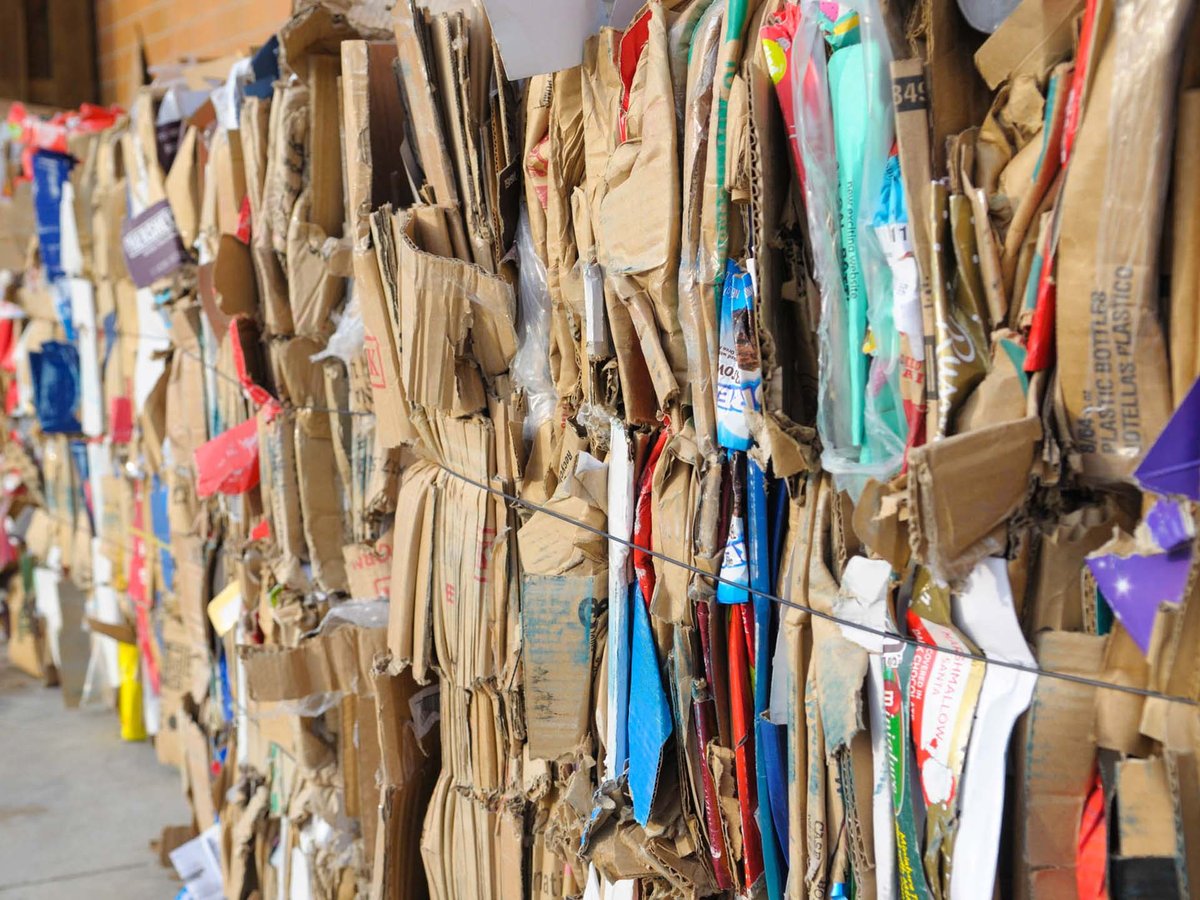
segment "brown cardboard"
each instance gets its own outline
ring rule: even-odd
[[[301,700],[315,695],[342,692],[370,694],[371,674],[374,659],[385,650],[385,629],[342,624],[331,628],[293,648],[269,645],[240,645],[237,652],[244,666],[250,698],[257,701]]]
[[[349,255],[343,242],[333,237],[318,225],[306,223],[293,216],[287,233],[286,278],[295,334],[320,338],[327,336],[332,329],[332,313],[342,300],[344,288],[344,277],[350,273]]]
[[[400,379],[398,346],[393,337],[390,313],[387,308],[380,268],[383,262],[373,251],[360,251],[353,254],[356,293],[359,298],[365,333],[364,357],[376,413],[376,439],[383,448],[396,447],[415,437],[408,419],[407,404]],[[394,279],[394,269],[388,269],[386,276]]]
[[[246,191],[250,206],[252,225],[251,246],[263,309],[264,320],[269,332],[277,334],[290,334],[293,330],[283,271],[275,252],[268,204],[273,196],[278,200],[283,181],[278,171],[278,163],[268,152],[277,149],[278,135],[272,135],[272,122],[276,122],[273,112],[283,106],[273,106],[269,99],[247,98],[243,106],[240,126],[245,171]],[[271,184],[271,196],[267,193]]]
[[[476,68],[481,62],[490,65],[490,52],[480,53],[490,42],[490,30],[486,19],[478,8],[468,7],[460,11],[435,12],[427,20],[429,44],[449,151],[455,167],[462,210],[466,222],[470,259],[486,271],[493,272],[496,266],[490,222],[485,214],[477,140],[477,125],[481,111],[476,94],[490,79],[490,72]]]
[[[1200,320],[1194,300],[1200,285],[1200,255],[1194,251],[1200,243],[1200,169],[1194,154],[1187,149],[1200,145],[1200,88],[1181,92],[1179,100],[1173,183],[1171,194],[1172,211],[1171,230],[1172,249],[1170,278],[1171,292],[1169,319],[1169,338],[1172,392],[1175,405],[1179,405],[1200,373],[1200,354],[1197,350],[1197,342],[1200,337]]]
[[[1149,740],[1139,731],[1145,703],[1144,698],[1134,694],[1112,691],[1098,691],[1096,703],[1096,741],[1098,747],[1138,756],[1147,755],[1150,749]],[[1103,680],[1107,683],[1145,689],[1149,683],[1149,664],[1140,649],[1120,623],[1116,621],[1112,628],[1106,650]]]
[[[996,90],[1002,82],[1021,74],[1043,75],[1055,64],[1069,57],[1075,49],[1075,23],[1085,7],[1081,0],[1023,0],[1001,25],[983,44],[974,55],[975,65],[990,89]]]
[[[308,556],[302,527],[300,499],[296,463],[295,414],[282,412],[270,418],[264,415],[258,416],[261,477],[260,483],[275,545],[282,557],[275,564],[276,577],[285,584],[303,584],[305,580],[300,568],[300,561]]]
[[[418,462],[406,469],[401,477],[397,508],[404,510],[404,515],[398,515],[394,526],[388,633],[388,648],[398,666],[408,665],[414,658],[414,624],[417,619],[417,609],[428,606],[430,585],[418,581],[420,551],[427,520],[427,506],[436,502],[432,487],[438,468],[428,462]]]
[[[569,526],[546,513],[535,514],[516,535],[523,572],[521,611],[525,681],[525,704],[531,712],[527,721],[529,755],[550,760],[574,752],[583,736],[587,720],[591,688],[591,652],[596,604],[607,596],[607,572],[603,540],[579,526]],[[549,507],[570,518],[603,530],[606,517],[595,501],[565,495],[550,502]]]
[[[342,188],[341,145],[338,87],[337,83],[340,72],[340,58],[315,53],[308,58],[307,82],[309,89],[310,140],[307,165],[311,207],[311,222],[321,228],[327,236],[341,235],[345,212]]]
[[[982,42],[981,35],[969,26],[954,0],[923,0],[920,9],[917,44],[922,46],[927,72],[931,129],[931,147],[934,172],[945,172],[947,160],[946,146],[948,138],[980,122],[988,107],[989,95],[972,62],[972,56]]]
[[[238,227],[242,202],[246,195],[245,168],[239,131],[229,131],[223,128],[217,128],[210,147],[211,179],[215,183],[216,223],[219,234],[236,234]]]
[[[1028,586],[1025,604],[1025,619],[1028,624],[1027,631],[1031,636],[1045,629],[1072,631],[1083,630],[1083,598],[1079,575],[1087,555],[1100,547],[1112,537],[1114,528],[1121,527],[1128,531],[1133,527],[1133,520],[1115,503],[1110,501],[1101,505],[1090,505],[1068,513],[1055,522],[1045,524],[1037,550],[1037,556]]]
[[[314,579],[323,590],[331,592],[347,592],[348,585],[342,551],[344,540],[342,520],[342,493],[337,480],[329,477],[334,469],[332,438],[327,434],[314,434],[306,424],[310,418],[320,414],[304,412],[300,414],[295,434],[295,454],[304,532],[308,559],[312,565]]]
[[[213,799],[213,789],[210,778],[210,765],[208,739],[194,719],[186,715],[182,717],[180,729],[182,734],[185,763],[184,777],[198,828],[205,829],[216,821],[216,809]]]
[[[390,594],[391,574],[393,566],[392,544],[393,532],[389,532],[375,544],[348,544],[342,549],[350,596],[355,599],[373,599],[379,597],[388,598]]]
[[[1158,314],[1157,266],[1171,141],[1174,131],[1175,77],[1178,73],[1180,36],[1190,5],[1171,1],[1155,11],[1161,25],[1152,41],[1133,34],[1131,21],[1138,13],[1116,16],[1096,67],[1061,200],[1062,225],[1058,247],[1056,332],[1061,399],[1084,476],[1112,482],[1128,477],[1165,423],[1172,407],[1166,347]],[[1116,135],[1140,134],[1140,141],[1118,141]],[[1136,76],[1127,69],[1136,59]]]
[[[910,540],[914,555],[926,564],[941,581],[953,581],[965,576],[979,559],[1003,549],[1006,542],[1004,523],[1026,500],[1033,464],[1042,432],[1039,418],[1029,417],[940,440],[912,450],[909,459],[908,490],[910,514]],[[987,479],[979,478],[982,471],[990,473]]]
[[[449,225],[456,257],[464,260],[470,258],[465,231],[459,210],[459,193],[441,125],[441,115],[435,103],[433,90],[435,83],[431,65],[426,53],[428,36],[424,33],[424,20],[412,0],[400,0],[393,8],[393,21],[399,57],[398,70],[406,108],[412,123],[421,164],[432,192],[431,201],[456,211],[449,213]]]
[[[406,118],[400,90],[393,71],[398,52],[394,42],[345,41],[341,46],[343,138],[343,148],[347,173],[347,206],[352,238],[356,250],[365,250],[369,245],[369,216],[374,209],[389,203],[398,207],[408,206],[412,200],[401,156],[401,147],[405,140]]]
[[[268,238],[276,253],[286,254],[286,240],[293,209],[304,186],[303,174],[306,167],[305,149],[310,128],[310,114],[307,87],[301,83],[290,83],[286,86],[277,85],[271,108],[266,172],[263,185],[262,202],[263,215],[256,222],[256,228]]]
[[[492,379],[506,372],[516,348],[515,319],[515,298],[511,285],[468,263],[424,251],[422,239],[424,225],[436,226],[438,218],[447,214],[436,208],[412,211],[397,221],[399,319],[397,336],[404,351],[401,363],[401,379],[410,402],[439,409],[452,409],[461,390],[462,369],[455,369],[456,359],[464,354],[468,330],[472,340],[472,350],[485,378]]]
[[[922,320],[924,335],[924,376],[927,430],[937,422],[936,320],[929,280],[933,255],[930,213],[931,193],[929,185],[933,177],[929,99],[924,62],[919,57],[894,61],[891,66],[893,93],[911,99],[896,106],[896,138],[906,199],[910,212],[909,219],[915,256],[921,281]]]
[[[1145,759],[1125,759],[1117,763],[1117,782],[1116,787],[1117,805],[1116,842],[1120,856],[1126,859],[1144,857],[1174,857],[1176,853],[1176,834],[1174,810],[1164,762],[1161,758]]]
[[[256,275],[250,248],[236,237],[230,234],[221,234],[213,272],[213,283],[218,296],[218,307],[226,316],[255,316],[258,311],[258,301]]]
[[[180,768],[184,766],[183,736],[184,700],[198,677],[202,678],[208,663],[207,652],[194,645],[183,622],[177,615],[168,614],[163,616],[162,633],[162,651],[160,669],[160,704],[161,726],[155,738],[155,750],[159,762]]]
[[[1037,684],[1032,704],[1021,725],[1016,742],[1018,763],[1017,848],[1014,895],[1019,898],[1047,898],[1074,896],[1077,834],[1084,800],[1090,786],[1095,763],[1094,726],[1096,690],[1088,685],[1041,677]],[[1040,668],[1093,678],[1103,671],[1104,637],[1048,631],[1037,640],[1037,657]]]
[[[177,154],[165,181],[165,192],[177,227],[185,247],[191,247],[196,240],[199,222],[200,204],[196,166],[198,131],[195,126],[188,126],[178,149]]]
[[[601,201],[596,221],[598,258],[615,292],[629,311],[651,376],[660,410],[666,410],[688,383],[687,358],[677,311],[680,207],[680,179],[675,118],[665,113],[673,107],[664,10],[656,5],[650,5],[649,38],[644,51],[644,76],[636,81],[628,101],[626,140],[609,159],[606,176],[610,188]]]
[[[374,855],[371,896],[380,900],[392,896],[415,897],[428,896],[424,870],[418,862],[421,827],[439,767],[439,756],[430,729],[436,722],[437,688],[419,690],[409,675],[391,676],[375,673],[375,703],[380,749],[378,808],[379,818]]]

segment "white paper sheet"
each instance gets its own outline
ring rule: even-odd
[[[484,0],[484,4],[509,80],[515,80],[575,67],[582,62],[584,42],[607,20],[601,0]]]
[[[988,664],[976,709],[961,785],[959,823],[952,860],[951,889],[952,900],[988,900],[992,899],[1004,803],[1005,765],[1009,739],[1016,720],[1029,705],[1036,682],[1034,674]],[[1018,624],[1005,560],[986,557],[972,571],[961,594],[953,595],[954,624],[988,657],[1032,666],[1036,663]]]

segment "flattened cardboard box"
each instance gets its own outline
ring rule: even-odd
[[[1152,38],[1137,32],[1133,22],[1142,14],[1139,2],[1115,18],[1098,59],[1061,200],[1062,218],[1057,271],[1057,355],[1061,398],[1084,476],[1100,481],[1127,479],[1166,422],[1172,408],[1166,345],[1159,317],[1157,267],[1173,133],[1180,36],[1191,5],[1183,0],[1170,0],[1154,13],[1160,24]]]
[[[371,674],[375,658],[386,651],[386,629],[343,625],[310,639],[295,648],[266,645],[262,646],[242,645],[237,648],[244,665],[250,697],[257,701],[296,700],[315,695],[337,692],[368,693],[373,685]]]

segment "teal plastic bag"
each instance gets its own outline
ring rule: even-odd
[[[837,478],[838,486],[857,496],[868,478],[887,479],[902,466],[907,429],[902,416],[896,415],[900,371],[898,339],[892,315],[891,274],[872,222],[883,190],[885,169],[895,135],[889,71],[891,57],[878,0],[862,0],[850,6],[805,0],[787,74],[793,82],[795,134],[805,172],[805,199],[818,286],[821,294],[820,361],[817,422],[824,446],[822,465]]]

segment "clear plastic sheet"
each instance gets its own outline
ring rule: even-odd
[[[904,455],[905,431],[899,409],[899,345],[892,318],[891,276],[885,255],[872,226],[894,133],[888,68],[892,57],[878,0],[864,0],[856,5],[860,20],[862,50],[858,57],[866,107],[861,114],[866,122],[861,173],[854,180],[858,198],[856,221],[848,225],[856,230],[859,274],[866,300],[869,343],[874,345],[862,396],[857,396],[850,349],[851,325],[846,282],[843,276],[844,243],[839,201],[839,177],[830,82],[818,1],[806,0],[791,52],[789,76],[793,81],[795,135],[804,167],[804,192],[817,281],[821,295],[818,428],[824,445],[822,465],[837,477],[839,485],[856,495],[868,477],[887,478],[899,469]]]
[[[522,204],[515,243],[519,262],[518,300],[519,304],[518,347],[511,364],[511,371],[514,381],[525,392],[526,410],[524,434],[526,440],[531,440],[541,425],[552,417],[557,398],[549,363],[551,315],[551,299],[549,294],[545,267],[535,250],[526,206]]]

